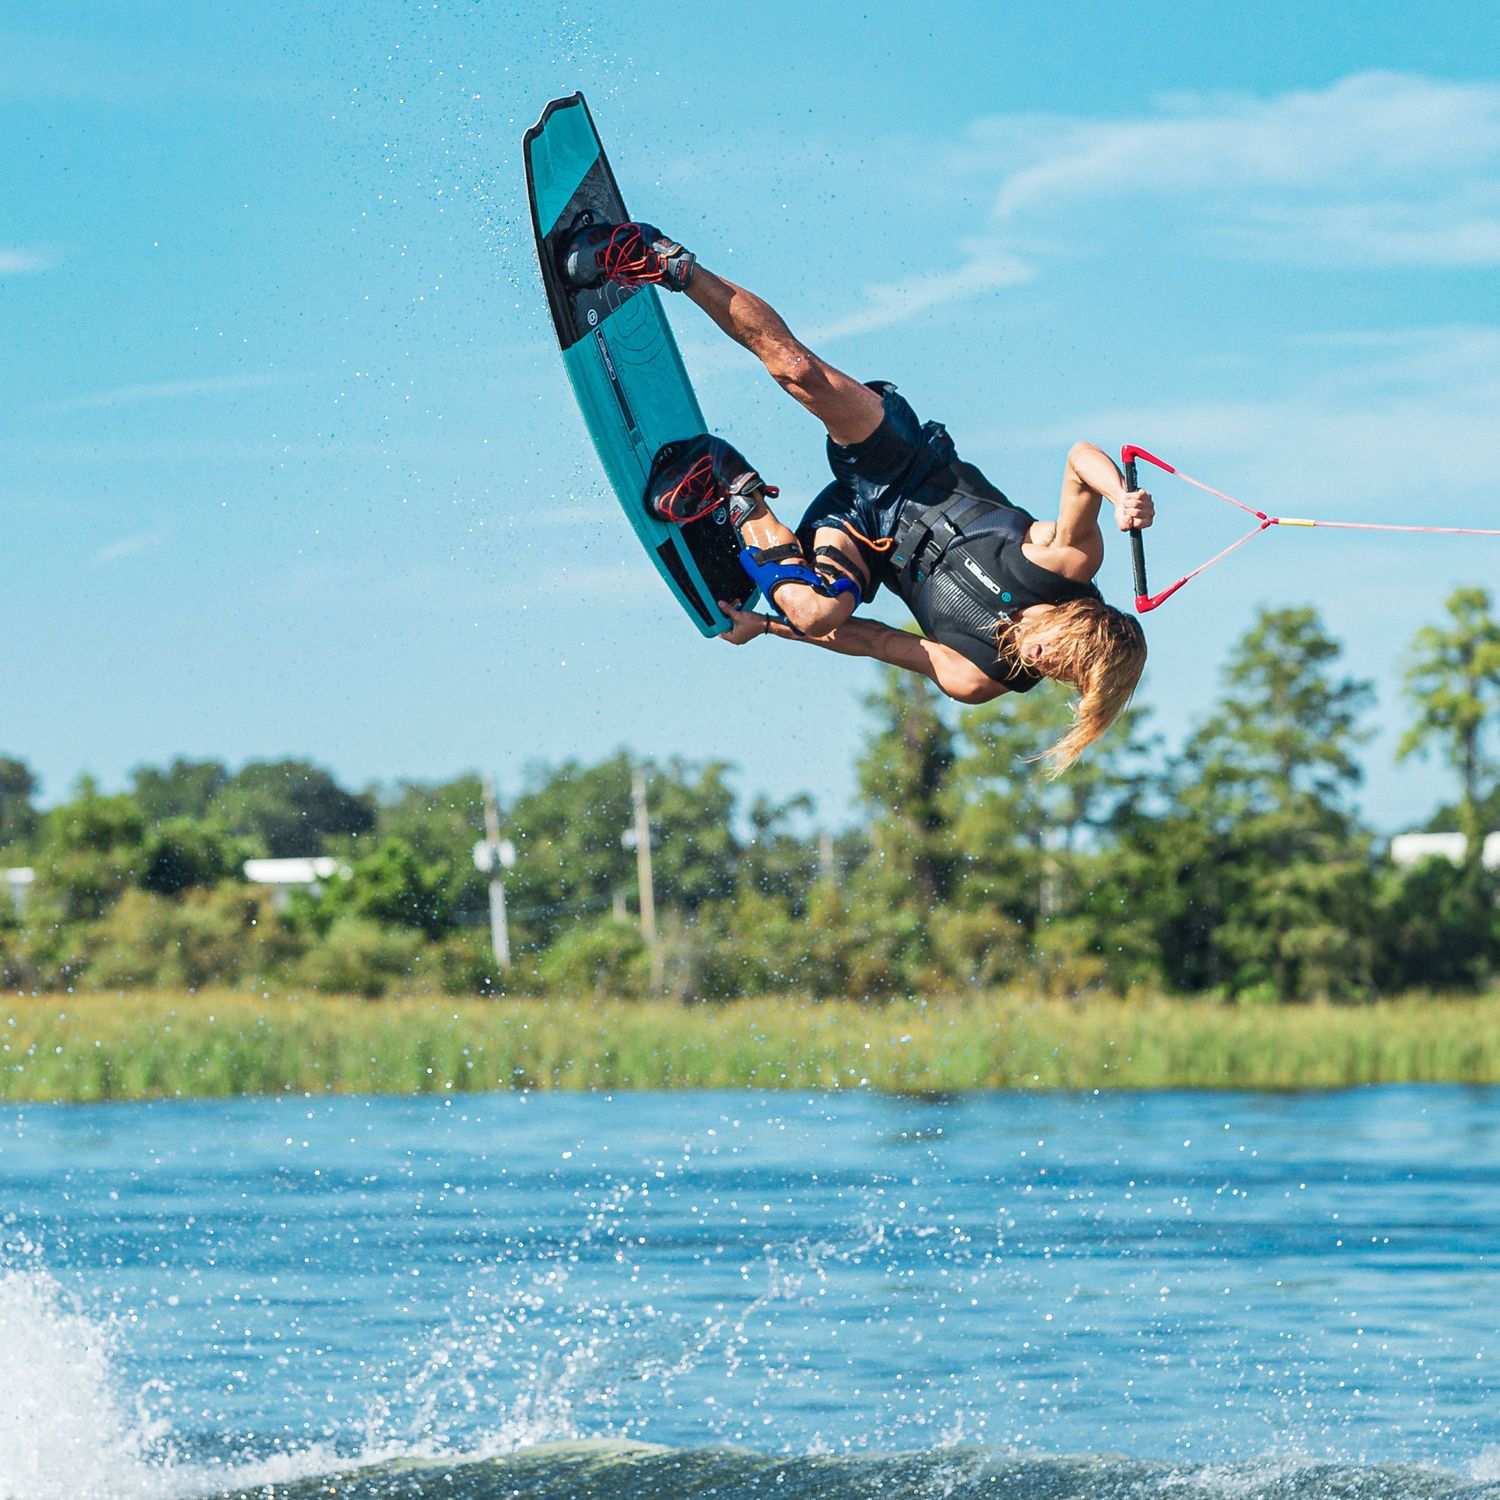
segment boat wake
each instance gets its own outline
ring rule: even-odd
[[[1419,1466],[1355,1464],[1285,1458],[1216,1465],[1183,1465],[1104,1455],[1045,1457],[954,1447],[912,1453],[771,1455],[732,1447],[673,1448],[623,1440],[578,1438],[566,1399],[553,1412],[537,1392],[474,1452],[445,1452],[442,1437],[394,1439],[374,1421],[357,1456],[322,1443],[257,1451],[254,1441],[221,1438],[210,1453],[203,1439],[173,1432],[171,1391],[153,1380],[132,1389],[122,1374],[123,1330],[113,1320],[92,1315],[29,1253],[17,1257],[13,1247],[0,1278],[0,1497],[9,1500],[293,1500],[334,1495],[354,1500],[441,1496],[456,1500],[664,1500],[700,1496],[723,1500],[867,1500],[952,1500],[1003,1495],[1010,1500],[1355,1500],[1500,1500],[1500,1454],[1488,1451],[1465,1477]]]
[[[658,1500],[707,1496],[723,1500],[964,1500],[1003,1496],[1009,1500],[1360,1500],[1497,1500],[1500,1482],[1476,1482],[1418,1467],[1283,1462],[1187,1467],[1095,1455],[1051,1458],[1005,1456],[967,1449],[892,1455],[775,1457],[731,1449],[681,1450],[601,1440],[541,1445],[492,1459],[454,1463],[400,1460],[236,1492],[234,1500],[294,1500],[331,1495],[357,1500],[440,1495],[458,1500]]]

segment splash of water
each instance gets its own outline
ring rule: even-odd
[[[172,1460],[168,1426],[160,1407],[165,1393],[155,1382],[129,1392],[118,1378],[119,1330],[111,1321],[93,1318],[43,1266],[35,1246],[14,1247],[0,1269],[0,1493],[9,1500],[75,1500],[79,1495],[160,1496],[163,1470]]]

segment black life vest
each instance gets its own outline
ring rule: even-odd
[[[1060,604],[1074,599],[1102,597],[1093,583],[1079,583],[1029,560],[1021,547],[1035,518],[1011,502],[972,465],[956,460],[924,482],[922,500],[907,500],[898,517],[881,581],[901,597],[928,637],[951,647],[1013,691],[1026,692],[1041,679],[1037,673],[998,662],[996,636],[1000,622],[1031,604]],[[934,490],[947,493],[935,501],[928,498]]]

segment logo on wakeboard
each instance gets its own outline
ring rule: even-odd
[[[725,524],[728,519],[728,512],[727,507],[721,505],[714,510],[713,515],[714,522],[719,525]]]
[[[594,327],[598,321],[598,314],[596,309],[590,308],[587,313],[587,322],[590,327]]]

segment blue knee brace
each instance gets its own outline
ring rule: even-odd
[[[775,598],[775,590],[788,582],[806,585],[825,597],[834,598],[847,594],[853,596],[856,606],[862,602],[861,590],[851,578],[841,577],[829,580],[802,561],[801,548],[790,545],[763,550],[744,548],[739,555],[741,566],[763,595],[774,611],[789,628],[796,629],[777,604]]]

